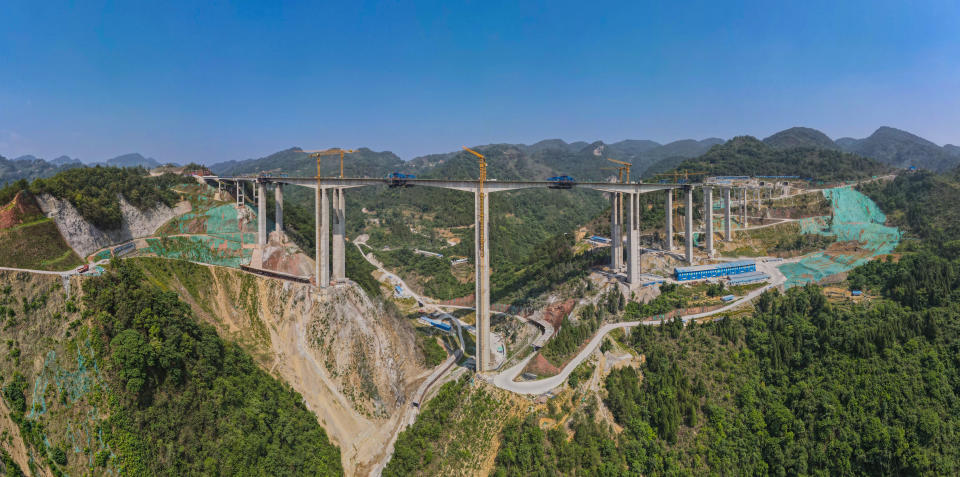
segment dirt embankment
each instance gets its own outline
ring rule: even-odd
[[[161,204],[143,212],[127,202],[124,198],[120,196],[120,206],[123,219],[122,226],[116,230],[102,230],[85,220],[71,203],[65,200],[58,199],[48,194],[40,194],[37,198],[38,203],[44,214],[54,219],[61,233],[68,244],[79,256],[84,257],[98,250],[111,245],[151,235],[166,222],[179,215],[189,212],[191,207],[188,202],[180,202],[172,209]]]
[[[419,383],[428,374],[411,325],[370,300],[359,287],[351,285],[327,289],[318,293],[307,285],[259,277],[223,268],[210,268],[212,279],[196,297],[175,281],[170,282],[193,307],[198,316],[215,325],[223,336],[236,340],[248,349],[263,368],[285,380],[302,395],[307,406],[315,413],[333,441],[341,448],[344,468],[348,475],[367,475],[372,465],[380,459],[389,440]]]
[[[543,313],[543,319],[551,324],[558,331],[564,318],[567,317],[576,305],[576,300],[572,299],[567,299],[565,301],[548,306]]]
[[[3,205],[0,209],[0,230],[7,229],[21,224],[34,217],[41,216],[43,212],[40,209],[32,195],[24,191],[19,191],[10,203]]]

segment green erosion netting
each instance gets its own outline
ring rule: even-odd
[[[252,250],[243,248],[243,244],[256,243],[257,236],[256,232],[258,212],[255,208],[245,204],[243,214],[251,219],[241,227],[240,212],[232,202],[216,202],[209,196],[215,191],[207,186],[191,201],[194,211],[172,219],[161,230],[165,237],[146,239],[147,246],[139,252],[170,258],[181,259],[223,266],[234,267],[249,263],[252,255]],[[268,220],[267,229],[273,230],[273,222]]]
[[[48,414],[48,398],[68,406],[72,405],[94,392],[99,392],[107,386],[103,379],[90,342],[86,339],[77,350],[76,370],[67,370],[58,363],[55,350],[49,351],[44,361],[43,368],[34,382],[30,408],[27,418],[36,421]],[[75,458],[85,459],[92,468],[97,453],[108,448],[103,439],[100,415],[96,406],[92,406],[86,413],[68,416],[66,436],[69,446],[77,456]],[[44,431],[43,441],[48,450],[52,445],[48,436]],[[112,474],[112,469],[107,472]]]
[[[180,259],[223,266],[236,267],[250,262],[253,250],[248,248],[242,248],[241,242],[210,236],[175,236],[177,237],[153,238],[146,239],[147,245],[141,252],[169,258]]]
[[[873,201],[861,193],[847,186],[823,190],[823,195],[831,201],[833,217],[816,217],[800,220],[801,232],[835,236],[838,242],[854,241],[860,243],[860,250],[855,252],[815,252],[804,257],[798,262],[785,264],[778,267],[786,277],[785,288],[821,280],[831,275],[847,271],[869,261],[874,257],[892,252],[899,242],[902,233],[896,228],[883,225],[887,218]]]

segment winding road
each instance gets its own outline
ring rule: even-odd
[[[536,353],[532,354],[517,364],[506,370],[487,379],[496,386],[502,389],[521,394],[533,395],[545,393],[563,384],[573,370],[589,357],[599,346],[606,334],[617,329],[631,328],[637,326],[659,326],[662,321],[630,321],[603,325],[583,349],[555,376],[535,381],[515,381],[514,379],[519,375]],[[681,318],[684,323],[729,311],[750,302],[767,290],[778,287],[786,281],[785,277],[772,262],[757,262],[757,268],[771,275],[771,282],[767,285],[752,291],[740,299],[713,311],[683,316]],[[777,266],[783,262],[776,262]]]

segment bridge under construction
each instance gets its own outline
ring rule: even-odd
[[[611,268],[617,273],[624,273],[624,279],[631,286],[639,286],[641,281],[640,221],[641,217],[640,194],[666,191],[665,251],[673,251],[673,191],[678,190],[685,199],[684,228],[684,258],[688,265],[694,265],[693,217],[695,188],[702,188],[704,201],[705,251],[708,256],[714,255],[713,233],[713,190],[718,189],[722,195],[724,214],[724,240],[731,241],[731,191],[736,190],[742,203],[742,223],[745,223],[748,190],[758,188],[719,183],[698,183],[574,182],[566,185],[561,189],[590,189],[610,194],[612,203],[611,218]],[[266,199],[268,185],[274,187],[276,208],[275,230],[283,232],[283,188],[289,185],[315,189],[316,239],[316,257],[315,282],[321,289],[346,282],[345,255],[346,189],[371,186],[395,185],[397,179],[308,177],[294,177],[262,174],[257,176],[240,176],[224,177],[212,175],[199,176],[201,180],[216,182],[252,183],[257,189],[258,243],[262,248],[268,242]],[[556,181],[507,181],[485,180],[485,163],[481,162],[481,180],[455,180],[421,179],[404,176],[401,183],[405,187],[433,187],[473,193],[475,201],[475,280],[477,344],[477,372],[484,373],[492,371],[492,358],[490,346],[490,329],[489,194],[506,191],[540,188],[558,189]],[[479,157],[483,160],[483,155],[467,150]]]

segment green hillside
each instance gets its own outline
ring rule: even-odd
[[[712,148],[705,154],[697,158],[680,161],[675,160],[652,166],[648,172],[669,170],[674,168],[702,173],[707,176],[726,175],[796,175],[804,178],[808,177],[828,182],[866,178],[888,172],[890,168],[874,160],[855,155],[827,149],[805,148],[776,149],[750,136],[741,136]]]
[[[838,149],[838,146],[826,135],[820,131],[814,129],[802,127],[793,127],[774,134],[764,139],[763,142],[777,149],[787,149],[799,147],[831,149]]]
[[[0,252],[0,265],[15,268],[47,270],[67,270],[81,264],[81,260],[63,238],[56,224],[52,219],[45,217],[31,194],[21,189],[26,186],[25,179],[0,189]]]
[[[941,147],[925,139],[902,130],[884,126],[879,128],[870,136],[863,139],[842,138],[835,141],[842,150],[872,158],[885,164],[900,168],[908,168],[912,166],[940,172],[948,171],[960,164],[960,156],[955,155],[952,149]]]
[[[34,194],[46,193],[58,198],[68,200],[88,222],[103,229],[118,229],[122,224],[122,216],[120,206],[120,196],[124,197],[131,205],[140,209],[146,209],[160,204],[172,207],[177,202],[177,195],[169,188],[184,181],[184,177],[171,174],[151,177],[145,169],[134,168],[98,167],[76,168],[61,172],[50,178],[38,179],[31,183],[29,189]]]
[[[114,261],[105,275],[83,281],[83,305],[64,300],[60,278],[0,272],[0,307],[7,344],[0,363],[3,397],[37,467],[49,467],[57,475],[342,475],[340,454],[296,391],[262,371],[237,344],[222,340],[211,326],[199,323],[179,296],[149,284],[134,262]]]

